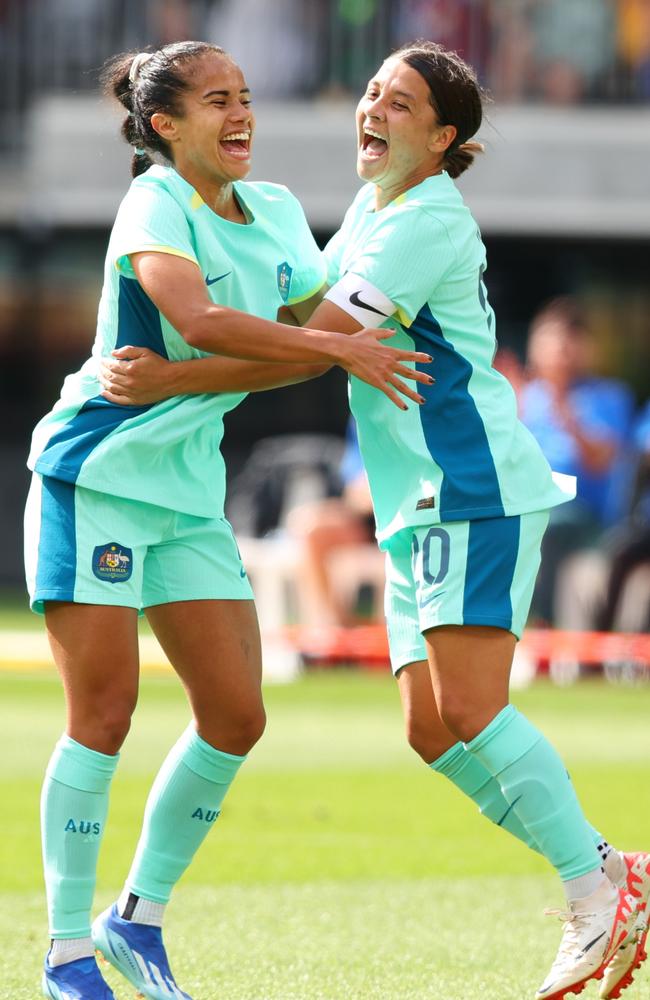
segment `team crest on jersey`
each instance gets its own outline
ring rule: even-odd
[[[287,302],[289,296],[293,270],[286,260],[277,266],[277,283],[279,292],[281,297],[284,302]]]
[[[98,579],[112,583],[128,580],[131,576],[133,556],[131,549],[123,546],[116,542],[110,542],[96,547],[93,552],[92,565],[93,573]]]

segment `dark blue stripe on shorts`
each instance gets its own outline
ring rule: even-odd
[[[512,624],[512,606],[510,593],[519,551],[521,520],[519,516],[470,521],[463,607],[463,619],[466,624],[480,624],[493,625],[510,629]]]
[[[42,480],[41,526],[39,543],[37,571],[34,600],[47,600],[49,595],[56,594],[56,600],[74,601],[77,556],[76,545],[75,501],[75,485],[43,475]]]

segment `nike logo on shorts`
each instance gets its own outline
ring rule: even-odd
[[[444,595],[445,591],[436,591],[428,596],[428,597],[418,600],[418,605],[421,610],[438,598]]]
[[[385,313],[371,305],[361,300],[359,296],[360,295],[359,291],[355,291],[349,298],[350,303],[355,306],[371,311],[385,318],[387,318]]]
[[[210,278],[207,274],[205,280],[207,287],[221,280],[226,277],[232,273],[231,271],[225,273],[214,278]]]

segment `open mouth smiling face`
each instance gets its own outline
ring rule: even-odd
[[[248,160],[250,156],[251,133],[250,129],[244,129],[239,131],[229,132],[222,136],[219,141],[220,147],[227,155],[239,160]]]
[[[388,151],[389,143],[388,139],[369,125],[364,125],[360,153],[361,157],[371,162],[375,162],[382,158]]]

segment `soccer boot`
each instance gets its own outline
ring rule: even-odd
[[[115,1000],[114,994],[101,975],[94,957],[87,957],[55,966],[49,965],[49,955],[45,961],[42,982],[42,989],[43,995],[51,1000]]]
[[[134,986],[148,1000],[193,1000],[177,986],[169,965],[162,939],[161,928],[121,919],[114,904],[95,920],[92,927],[92,938],[98,952]]]
[[[536,1000],[561,1000],[568,994],[580,994],[589,980],[602,978],[607,964],[614,953],[625,943],[634,931],[638,909],[638,900],[623,889],[613,886],[609,879],[604,878],[598,889],[588,897],[570,902],[568,912],[553,910],[546,912],[558,915],[564,922],[564,933],[557,956],[545,981],[536,994]]]
[[[625,867],[625,876],[623,880],[628,890],[638,901],[638,915],[634,930],[628,941],[617,950],[606,967],[599,995],[602,1000],[616,1000],[633,981],[635,972],[647,957],[645,946],[648,934],[650,915],[650,853],[627,853],[620,855]]]

